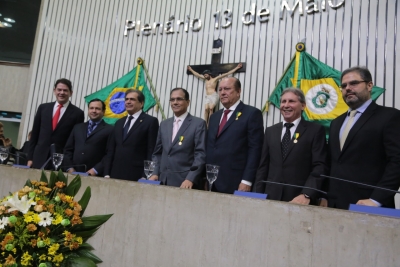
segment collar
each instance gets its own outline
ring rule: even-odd
[[[296,129],[299,124],[301,120],[301,115],[300,117],[292,122],[294,124],[294,128],[293,126],[292,128]],[[283,119],[283,124],[281,125],[283,125],[288,122],[284,120]]]
[[[234,111],[240,103],[241,102],[240,98],[236,103],[229,108],[229,110]],[[224,110],[223,108],[224,111],[227,110],[224,106]]]
[[[185,113],[178,117],[177,118],[174,114],[174,122],[178,119],[182,120],[181,121],[181,122],[185,120],[185,119],[188,115],[188,112],[185,112]]]
[[[355,109],[358,111],[356,112],[362,113],[366,112],[365,111],[372,102],[372,99],[370,99],[368,100],[362,104],[359,108]],[[349,109],[347,112],[347,116],[350,112],[351,110],[352,112],[352,109]]]
[[[129,113],[127,117],[128,120],[129,116],[133,116],[132,117],[137,119],[141,114],[142,112],[142,110],[139,110],[139,111],[131,115]]]
[[[55,102],[54,107],[57,107],[58,103],[59,104],[63,106],[63,108],[67,108],[70,102],[69,100],[67,103],[63,104],[61,104],[56,101]]]

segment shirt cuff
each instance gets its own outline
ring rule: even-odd
[[[379,208],[380,206],[381,208],[382,204],[378,202],[373,199],[370,198],[370,200],[376,204],[376,206],[377,204]]]
[[[246,184],[244,185],[252,186],[252,183],[248,181],[244,180],[242,180],[241,183]]]
[[[97,170],[94,168],[92,168],[97,176],[98,173]]]

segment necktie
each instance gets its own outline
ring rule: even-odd
[[[351,112],[350,110],[349,118],[342,133],[342,135],[340,139],[340,147],[342,151],[342,149],[344,144],[347,138],[349,132],[352,126],[354,119],[355,115],[357,114],[357,110],[352,110]]]
[[[89,121],[88,129],[87,133],[87,137],[89,137],[89,136],[92,132],[94,129],[96,125],[97,124],[92,121]]]
[[[232,110],[228,110],[228,109],[224,111],[224,115],[220,123],[217,136],[218,137],[222,131],[222,130],[224,127],[227,121],[227,117],[228,115],[231,111]]]
[[[56,111],[53,117],[52,123],[52,127],[53,131],[54,131],[58,123],[60,116],[61,108],[64,106],[60,104],[59,103]]]
[[[281,145],[282,151],[282,157],[284,160],[287,155],[290,141],[291,137],[290,128],[295,125],[292,123],[285,123],[284,126],[286,127],[286,131],[283,137]]]
[[[180,119],[176,119],[173,126],[172,141],[173,143],[173,139],[174,140],[179,129],[179,125]]]
[[[128,119],[128,120],[125,125],[123,129],[123,139],[125,139],[128,133],[131,122],[133,118],[133,116],[129,116]]]

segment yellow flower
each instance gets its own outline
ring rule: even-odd
[[[27,223],[29,223],[33,221],[33,217],[27,214],[25,214],[24,217],[24,221]]]
[[[41,261],[45,261],[47,257],[46,256],[45,254],[41,254],[43,255],[39,256],[39,260]]]
[[[41,219],[38,214],[34,214],[33,216],[32,214],[33,220],[33,222],[37,224],[41,221]]]
[[[55,217],[56,217],[52,222],[53,225],[57,225],[60,224],[63,219],[64,218],[60,215],[55,213]]]
[[[30,260],[31,262],[33,258],[32,257],[28,252],[25,252],[22,257],[21,260],[21,264],[24,266],[29,266],[30,264]]]
[[[64,258],[62,254],[62,253],[55,255],[53,259],[53,262],[60,263],[62,262]]]
[[[84,242],[83,241],[82,237],[77,237],[76,240],[80,245]]]
[[[48,254],[54,256],[57,251],[58,250],[60,245],[58,243],[54,243],[56,244],[51,245],[49,249],[48,250]]]

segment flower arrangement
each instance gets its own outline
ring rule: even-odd
[[[81,177],[77,175],[67,186],[67,179],[61,171],[57,173],[52,172],[49,181],[43,171],[40,181],[34,181],[28,180],[23,188],[11,195],[6,197],[0,201],[0,267],[13,267],[28,266],[51,267],[55,266],[66,267],[90,267],[102,262],[97,256],[92,253],[93,247],[86,242],[113,214],[82,217],[91,197],[91,190],[88,186],[79,202],[73,199],[81,187]]]

